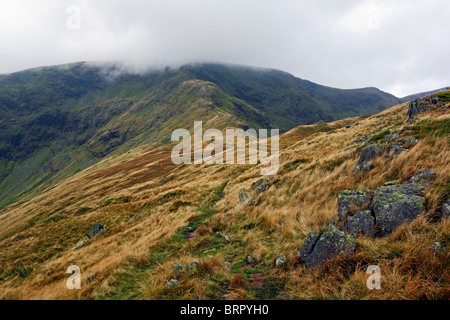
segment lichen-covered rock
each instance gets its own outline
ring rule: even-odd
[[[383,186],[377,189],[373,203],[373,211],[375,216],[378,236],[385,236],[391,233],[402,224],[415,219],[425,210],[425,198],[421,196],[423,193],[424,186],[411,184],[412,185]]]
[[[345,221],[348,214],[350,213],[351,209],[358,210],[366,210],[371,208],[374,194],[374,190],[362,189],[353,191],[347,190],[342,191],[338,193],[338,213],[340,221]]]
[[[190,275],[192,275],[196,273],[199,265],[199,261],[195,260],[194,260],[188,263],[189,276]]]
[[[175,279],[171,279],[169,282],[167,279],[165,283],[167,288],[171,289],[179,286],[180,285],[179,281]]]
[[[418,99],[414,101],[410,102],[409,107],[407,114],[408,118],[407,122],[409,123],[413,122],[415,116],[423,112],[430,110],[432,110],[438,107],[443,107],[444,105],[445,104],[436,97],[428,97],[430,98],[426,98]]]
[[[400,137],[399,133],[397,131],[393,131],[392,133],[386,136],[384,142],[385,140],[385,143],[389,142],[396,139]]]
[[[352,255],[356,252],[357,242],[353,237],[339,230],[333,225],[329,225],[325,231],[321,233],[317,233],[317,232],[309,234],[302,249],[300,250],[299,257],[301,262],[304,263],[307,268],[313,268],[331,261],[340,256],[347,256]]]
[[[268,180],[266,179],[259,179],[259,180],[251,184],[253,185],[250,187],[254,190],[253,195],[254,196],[255,196],[269,189]]]
[[[353,216],[348,216],[346,221],[344,225],[344,232],[351,235],[355,236],[359,235],[370,236],[374,236],[375,219],[370,210],[360,211],[356,212]]]
[[[184,267],[180,264],[177,264],[173,265],[173,268],[175,272],[177,275],[181,275],[185,273],[186,271]]]
[[[370,164],[370,162],[374,160],[382,154],[385,147],[385,145],[383,144],[372,144],[363,148],[358,162],[354,170],[352,171],[355,173],[361,172],[370,168],[371,170],[371,167],[366,166]]]
[[[422,170],[424,171],[419,172],[410,179],[409,180],[407,183],[408,184],[422,184],[428,181],[433,180],[436,176],[437,172],[435,170],[429,169]]]
[[[275,263],[277,268],[278,267],[279,267],[286,264],[287,263],[287,259],[284,253],[281,253],[277,255],[276,263]]]
[[[224,238],[224,239],[226,242],[230,242],[231,240],[229,236],[227,236],[224,234],[220,232],[216,232],[217,235],[223,238]]]
[[[246,260],[247,264],[252,264],[256,261],[250,256],[248,256]]]
[[[450,198],[448,199],[447,199],[446,203],[443,204],[440,211],[441,211],[441,215],[443,219],[446,219],[450,217]]]
[[[240,203],[244,203],[249,197],[249,196],[246,190],[245,191],[245,187],[242,192],[238,195]]]

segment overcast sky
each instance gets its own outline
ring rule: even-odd
[[[97,61],[124,60],[139,68],[170,65],[174,66],[191,62],[225,62],[280,69],[317,83],[340,88],[354,88],[374,86],[399,96],[450,86],[450,0],[307,0],[184,0],[136,0],[132,1],[118,0],[0,0],[0,73],[7,73],[44,65],[52,65],[78,61]]]

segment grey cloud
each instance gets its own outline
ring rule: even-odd
[[[145,1],[103,0],[43,0],[39,1],[23,0],[14,1],[0,0],[0,74],[32,67],[79,61],[105,61],[126,60],[133,70],[142,70],[149,67],[174,66],[192,62],[226,62],[281,69],[302,78],[326,85],[344,88],[375,86],[399,96],[438,88],[450,85],[450,66],[448,62],[450,27],[450,2],[446,0],[412,1],[392,0],[341,1],[245,0],[188,0],[184,1],[164,0]],[[81,11],[81,29],[73,30],[67,29],[67,8],[71,5],[78,5]]]

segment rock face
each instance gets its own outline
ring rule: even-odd
[[[353,236],[362,235],[369,237],[374,235],[375,231],[375,218],[372,214],[371,210],[364,211],[358,211],[352,216],[348,216],[344,226],[344,232]]]
[[[366,210],[372,208],[372,202],[374,194],[374,190],[363,189],[352,191],[346,190],[339,192],[338,197],[338,212],[340,221],[346,221],[347,215],[351,214],[352,209],[356,211],[359,210]]]
[[[355,173],[366,171],[370,170],[372,168],[370,162],[371,162],[382,154],[385,146],[384,144],[372,144],[362,149],[359,161],[358,161],[357,165],[353,171]]]
[[[423,195],[423,186],[410,184],[412,185],[406,185],[384,186],[377,189],[373,203],[373,210],[375,217],[378,230],[377,231],[377,236],[385,236],[393,232],[398,227],[406,221],[410,221],[418,217],[425,209],[425,198],[419,195]]]
[[[409,123],[413,122],[414,118],[419,114],[426,111],[436,109],[434,108],[441,107],[441,109],[444,105],[443,101],[441,101],[436,97],[430,97],[428,98],[420,99],[410,102],[409,107],[407,114],[408,118],[407,122]]]
[[[300,251],[299,256],[300,261],[308,268],[313,268],[333,260],[339,256],[347,256],[352,255],[356,252],[357,242],[353,237],[339,230],[333,225],[329,225],[327,229],[323,232],[316,231],[309,234],[306,239],[304,245]]]
[[[428,181],[433,180],[436,176],[436,171],[431,169],[427,169],[425,170],[420,172],[413,176],[407,183],[408,184],[422,184]]]

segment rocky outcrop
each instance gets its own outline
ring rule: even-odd
[[[347,190],[342,191],[338,193],[338,213],[340,221],[345,221],[347,216],[348,215],[357,211],[358,210],[364,210],[371,209],[374,192],[373,190],[363,189],[353,191]]]
[[[307,268],[313,268],[331,261],[342,256],[349,256],[354,254],[356,250],[357,244],[356,240],[351,236],[339,230],[331,223],[326,230],[322,232],[313,232],[308,235],[302,248],[299,254],[299,259],[301,263],[304,263]]]
[[[407,122],[409,123],[413,122],[415,117],[419,114],[426,111],[433,110],[437,108],[441,108],[445,106],[444,102],[439,100],[439,98],[435,97],[430,97],[426,98],[418,99],[417,100],[410,102],[407,114],[408,118]]]
[[[385,236],[391,233],[402,224],[418,217],[425,209],[425,199],[423,196],[423,185],[407,185],[384,186],[377,189],[373,203],[373,212],[375,216],[377,228],[376,234],[379,236]]]

